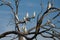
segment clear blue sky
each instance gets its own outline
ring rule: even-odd
[[[36,13],[36,17],[37,15],[41,10],[40,1],[41,0],[21,0],[19,4],[19,11],[18,12],[20,21],[21,20],[23,20],[23,18],[26,14],[26,12],[28,12],[30,17],[31,15],[32,17],[34,10]],[[14,21],[13,23],[14,18],[13,20],[13,15],[9,7],[5,6],[0,6],[0,34],[7,31],[14,30],[15,30],[14,27]],[[32,20],[31,22],[28,22],[27,27],[28,29],[34,26],[35,26],[36,22],[36,20]],[[54,6],[58,8],[60,8],[60,0],[55,0],[54,2]],[[47,1],[49,0],[43,0],[44,9],[42,10],[45,10],[47,6]],[[38,40],[40,39],[41,40],[52,40],[50,39],[46,39],[40,36],[38,36]],[[7,0],[10,1],[11,1],[13,7],[16,8],[14,6],[14,2],[11,0]],[[5,39],[0,39],[1,40],[9,40],[9,38],[3,38]],[[56,14],[56,13],[55,12],[55,14]],[[52,16],[52,15],[51,14],[51,16]],[[35,17],[35,19],[36,19],[36,18]],[[57,17],[57,19],[58,19],[58,18]],[[59,18],[59,20],[60,20],[60,19]],[[9,24],[9,22],[10,22],[10,23]]]

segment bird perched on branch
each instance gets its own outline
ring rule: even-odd
[[[26,14],[26,18],[30,17],[29,16],[28,11]]]
[[[48,9],[52,7],[51,3],[49,1],[48,4],[47,9],[48,7]]]
[[[48,1],[47,9],[51,8],[52,6],[53,8],[53,0],[49,1],[51,0]]]
[[[34,10],[34,12],[32,18],[35,18],[36,14]]]
[[[28,33],[25,23],[22,28],[22,29],[24,33]]]
[[[29,15],[27,11],[25,18],[24,16],[24,20],[25,22],[30,21]]]
[[[33,15],[35,18],[36,15],[35,10]]]

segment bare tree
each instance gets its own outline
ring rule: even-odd
[[[41,3],[40,6],[41,6],[41,12],[37,15],[37,20],[36,21],[37,23],[36,23],[36,26],[28,30],[26,29],[26,24],[28,20],[30,22],[31,19],[34,19],[36,17],[35,15],[35,12],[34,12],[34,15],[32,17],[29,17],[28,11],[22,22],[21,20],[20,21],[18,15],[19,4],[21,0],[13,0],[15,4],[14,5],[15,5],[15,8],[16,10],[14,11],[13,5],[11,5],[11,2],[9,2],[4,0],[0,0],[1,3],[0,3],[0,6],[6,5],[7,6],[10,7],[11,10],[13,15],[14,15],[14,24],[15,24],[15,31],[8,31],[8,32],[4,32],[4,33],[0,34],[0,39],[7,36],[5,36],[10,34],[15,34],[15,35],[18,35],[15,37],[11,39],[14,40],[15,39],[18,38],[18,40],[25,40],[26,39],[26,40],[33,40],[33,39],[36,39],[37,40],[37,38],[36,38],[38,35],[41,35],[42,37],[44,37],[44,38],[52,38],[53,40],[56,40],[56,38],[60,40],[60,32],[58,30],[55,30],[55,29],[59,29],[60,30],[60,28],[58,28],[58,26],[56,24],[53,23],[54,19],[56,19],[57,17],[60,17],[60,9],[55,7],[54,7],[54,4],[53,4],[54,0],[50,0],[48,2],[46,10],[43,12],[43,7],[44,7],[42,0],[41,1],[40,3]],[[52,14],[53,12],[58,12],[57,15],[54,16],[55,16],[47,20],[45,24],[43,24],[43,21],[46,16],[50,17],[48,15]],[[23,24],[22,30],[23,32],[21,32],[21,28],[19,27],[19,24]],[[59,20],[54,20],[57,21],[57,23],[60,23],[60,21]],[[31,36],[28,37],[28,35],[33,35],[32,37]],[[46,37],[45,33],[48,34]],[[34,32],[33,30],[35,30]],[[41,31],[42,30],[42,31]],[[32,31],[32,32],[31,31]],[[33,34],[34,34],[34,35]]]

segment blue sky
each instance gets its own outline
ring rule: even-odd
[[[7,31],[14,30],[15,30],[14,27],[14,20],[13,22],[14,18],[13,20],[13,15],[10,8],[6,6],[0,6],[0,34]],[[19,4],[19,11],[18,12],[20,21],[21,20],[23,20],[23,18],[26,14],[26,12],[28,12],[30,17],[31,15],[32,17],[34,10],[36,12],[36,16],[37,16],[37,14],[41,11],[40,0],[21,0]],[[36,25],[36,19],[35,17],[35,20],[30,20],[32,21],[27,23],[29,24],[26,25],[28,29]],[[54,6],[58,8],[60,8],[60,0],[55,0],[54,2]],[[43,0],[44,9],[42,10],[45,11],[46,9],[48,0]],[[40,36],[38,36],[38,40],[40,39],[43,40],[52,40],[50,39],[46,39]],[[14,5],[15,7],[13,0],[8,0],[11,1],[13,7],[15,8]],[[6,40],[4,39],[8,40],[10,39],[6,38],[8,39],[5,38],[3,39],[0,39],[1,40]],[[60,17],[56,18],[58,19]],[[10,20],[10,24],[9,22]],[[15,10],[15,9],[14,8],[14,10]],[[9,23],[9,24],[8,25],[8,23]],[[34,24],[34,25],[33,26],[33,24]],[[59,20],[60,20],[60,19],[59,19]]]

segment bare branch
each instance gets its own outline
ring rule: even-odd
[[[53,19],[58,18],[56,17],[60,16],[60,11],[56,16],[51,19]]]
[[[42,34],[40,35],[43,36],[45,38],[52,38],[52,36],[46,36]]]
[[[28,37],[24,36],[25,35],[21,33],[16,31],[9,31],[1,34],[0,35],[0,39],[6,36],[6,35],[13,34],[23,36],[26,38]]]

